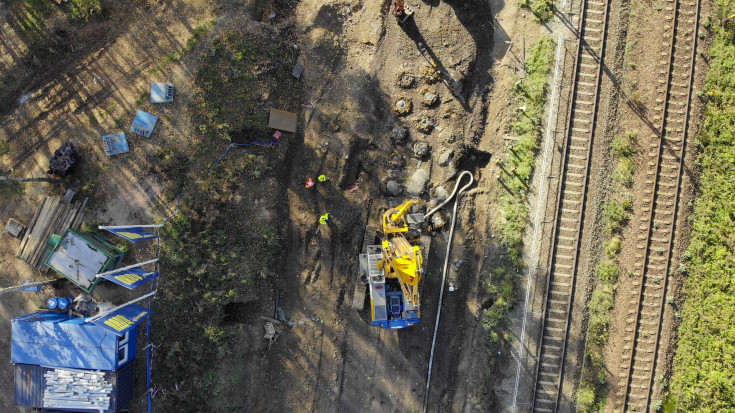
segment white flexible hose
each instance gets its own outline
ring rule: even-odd
[[[423,413],[427,412],[434,353],[439,324],[446,278],[452,243],[454,229],[456,220],[456,216],[459,203],[459,195],[475,182],[472,173],[468,171],[464,171],[458,176],[454,191],[445,201],[424,216],[427,217],[434,213],[457,195],[454,207],[445,259],[443,269],[443,273],[437,312],[430,354]],[[458,191],[459,185],[466,174],[471,180]]]

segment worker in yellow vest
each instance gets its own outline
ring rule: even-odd
[[[323,175],[319,175],[318,180],[321,182],[325,182],[329,179],[325,176],[327,175],[321,174]]]
[[[325,225],[327,225],[329,217],[329,213],[325,213],[327,214],[322,215],[319,219],[320,224]]]

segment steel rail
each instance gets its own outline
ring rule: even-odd
[[[637,410],[641,406],[632,402],[634,394],[633,380],[642,378],[634,374],[634,366],[643,371],[643,385],[636,387],[643,391],[636,395],[643,402],[642,411],[648,411],[652,395],[665,305],[665,295],[668,284],[668,275],[672,257],[682,178],[682,173],[690,115],[693,78],[696,59],[697,36],[696,29],[699,23],[700,9],[700,0],[696,0],[693,4],[683,2],[686,0],[672,0],[675,1],[673,22],[667,64],[665,95],[659,138],[656,147],[656,160],[651,170],[655,171],[653,180],[648,213],[645,220],[645,250],[642,257],[641,278],[635,295],[638,299],[635,308],[634,326],[630,345],[625,345],[623,359],[625,363],[621,377],[624,387],[622,411]],[[667,143],[671,146],[677,146],[677,140],[669,136],[678,134],[669,132],[669,124],[676,120],[678,112],[672,110],[672,103],[677,100],[673,92],[676,61],[683,57],[677,57],[676,48],[684,47],[676,37],[683,32],[684,42],[690,34],[692,38],[687,77],[686,92],[684,102],[683,125],[674,168],[676,179],[673,202],[668,203],[660,201],[664,158]],[[666,223],[669,227],[664,241],[666,252],[663,265],[659,266],[652,265],[652,253],[655,232],[664,232],[653,218],[658,214],[669,214],[667,208],[672,208],[670,220]],[[646,341],[648,332],[642,332],[644,321],[644,304],[646,300],[645,288],[660,289],[660,295],[658,299],[655,313],[655,336],[652,342]],[[679,27],[682,4],[695,6],[694,27]],[[644,344],[653,344],[652,348],[644,352],[646,356],[653,352],[650,359],[637,357]],[[659,284],[663,278],[663,285],[655,288],[657,276]],[[660,277],[656,275],[656,270],[662,270]],[[660,242],[662,238],[656,238],[656,242]],[[621,407],[618,403],[616,411]],[[629,357],[626,350],[630,350]]]
[[[558,194],[551,257],[551,274],[547,277],[546,292],[544,299],[540,342],[537,352],[536,377],[534,382],[532,412],[557,412],[564,373],[564,366],[579,258],[579,244],[581,239],[589,180],[589,175],[599,99],[604,58],[610,1],[601,2],[585,0],[583,5],[574,74],[574,87],[567,124],[562,173]],[[587,148],[574,145],[574,141],[585,139],[574,135],[581,131],[586,137]],[[573,228],[563,227],[562,222],[574,220]],[[588,40],[599,43],[599,51],[593,49]],[[601,20],[589,18],[589,14],[602,14]],[[571,255],[558,254],[560,249],[571,250]],[[594,85],[581,79],[594,76]],[[584,58],[591,58],[596,64],[582,63]],[[550,304],[563,305],[563,310],[551,308]],[[566,301],[551,299],[555,296],[566,296]],[[582,166],[573,163],[571,159],[582,159]],[[563,328],[552,327],[550,323],[563,323]],[[571,260],[571,265],[558,263],[558,260]],[[552,310],[555,314],[562,313],[562,318],[551,317]],[[571,245],[562,245],[561,239],[571,241]],[[570,197],[581,196],[581,200],[566,200]],[[594,68],[594,73],[585,72],[581,69]],[[563,231],[572,232],[573,236],[559,234]],[[586,155],[578,155],[571,152],[580,150]],[[580,186],[578,191],[571,190],[567,187]],[[599,38],[592,37],[589,32],[598,33]],[[556,381],[541,380],[542,375]],[[594,92],[583,91],[592,85]],[[587,96],[591,101],[582,100],[581,96]],[[587,123],[588,131],[580,127]],[[568,278],[568,283],[560,282],[563,278]],[[591,8],[602,6],[602,11]],[[582,178],[581,183],[571,178]],[[592,105],[588,111],[581,108]],[[579,167],[582,171],[570,172]],[[558,271],[567,267],[569,271]]]

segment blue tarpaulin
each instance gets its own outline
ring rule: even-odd
[[[11,362],[52,367],[115,371],[135,357],[137,330],[131,328],[128,336],[124,338],[112,333],[107,329],[92,323],[85,323],[86,318],[73,316],[66,313],[50,311],[41,311],[12,319],[11,348]]]
[[[145,283],[155,278],[159,275],[159,272],[145,270],[141,268],[134,268],[101,277],[105,279],[132,290]]]
[[[150,311],[138,305],[132,304],[116,310],[105,316],[93,321],[93,323],[116,335],[121,336],[126,332],[135,328],[144,318],[150,314]]]
[[[131,227],[119,228],[103,228],[108,231],[125,239],[132,242],[136,242],[144,240],[153,239],[157,238],[158,235],[143,228],[138,226],[129,226]]]

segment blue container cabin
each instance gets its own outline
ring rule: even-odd
[[[129,403],[133,397],[137,335],[137,329],[133,328],[119,336],[102,327],[92,323],[86,323],[86,318],[53,311],[38,311],[12,320],[11,353],[11,360],[15,365],[15,404],[19,406],[52,409],[61,411],[114,413]],[[77,407],[71,408],[59,407],[58,402],[50,400],[49,395],[55,396],[53,378],[57,375],[88,373],[101,379],[107,389],[103,395],[107,401],[107,408],[102,409],[98,407],[83,408]],[[82,387],[86,384],[74,384]]]

